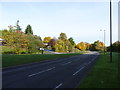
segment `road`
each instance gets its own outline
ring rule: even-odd
[[[91,52],[93,53],[88,54],[72,56],[66,58],[48,61],[44,61],[39,63],[27,65],[20,66],[12,68],[9,68],[3,69],[2,76],[3,74],[2,81],[2,88],[48,88],[52,90],[56,90],[58,88],[73,88],[77,87],[86,76],[91,69],[94,65],[96,62],[99,55],[99,53],[95,52]]]

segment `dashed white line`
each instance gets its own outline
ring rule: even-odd
[[[72,75],[75,75],[82,70],[85,66],[86,65],[90,64],[90,63],[96,59],[98,57],[96,57],[94,58],[86,64],[87,63],[84,64],[82,68],[81,68]]]
[[[56,67],[51,67],[53,68],[50,68],[46,70],[41,71],[33,74],[27,76],[29,77],[39,74],[44,72],[49,71],[55,68]]]
[[[72,62],[68,62],[63,64],[61,65],[65,65],[70,63]]]
[[[91,61],[87,64],[89,64],[93,61]]]
[[[98,56],[96,56],[96,57],[92,59],[92,61],[96,59]]]
[[[96,56],[95,58],[94,58],[90,61],[86,64],[88,65],[89,64],[97,58]]]
[[[63,83],[61,83],[52,90],[54,90],[60,87]]]
[[[85,66],[84,66],[81,68],[72,75],[75,75],[82,70]]]
[[[56,67],[53,67],[46,70],[47,71],[54,69]]]

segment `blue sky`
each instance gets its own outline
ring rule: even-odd
[[[73,38],[76,43],[78,43],[82,41],[92,43],[97,40],[103,41],[104,40],[103,36],[103,32],[99,29],[106,30],[106,45],[109,45],[109,3],[107,2],[1,2],[0,5],[0,12],[2,12],[0,15],[1,16],[0,25],[0,29],[7,29],[9,25],[11,25],[15,26],[17,20],[21,21],[20,22],[19,24],[21,27],[23,32],[28,24],[29,24],[32,26],[33,32],[35,35],[41,36],[42,40],[45,37],[49,36],[54,37],[58,37],[61,32],[63,32],[67,34],[68,38],[70,37],[74,37]],[[113,8],[113,42],[118,40],[118,7],[117,2],[112,2]]]

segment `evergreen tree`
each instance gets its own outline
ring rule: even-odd
[[[68,39],[71,44],[74,45],[75,45],[75,43],[72,37],[71,37]]]
[[[25,30],[25,34],[33,34],[32,27],[29,25],[28,25]]]

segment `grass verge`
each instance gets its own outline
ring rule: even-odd
[[[24,55],[7,55],[3,54],[2,57],[2,65],[3,69],[5,67],[15,66],[19,65],[32,63],[35,62],[39,62],[45,60],[54,60],[58,58],[60,58],[76,55],[80,55],[80,53],[74,53],[72,54],[38,54]]]
[[[119,52],[119,54],[117,53],[113,53],[113,61],[114,62],[110,63],[109,58],[109,54],[107,53],[106,55],[102,54],[101,55],[99,58],[99,59],[96,64],[93,68],[92,70],[88,75],[83,81],[78,88],[118,88],[118,81],[119,83],[118,78],[118,57],[120,54]]]

